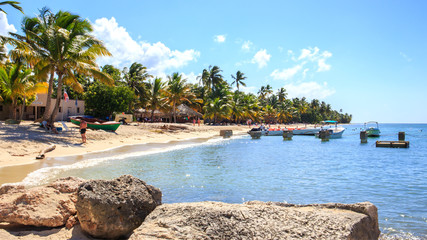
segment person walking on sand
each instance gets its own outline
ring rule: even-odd
[[[193,118],[193,126],[195,126],[196,122],[196,120],[197,119]]]
[[[80,124],[80,131],[82,138],[82,142],[85,143],[86,143],[86,135],[85,135],[87,127],[87,122],[83,120],[82,120]]]
[[[201,118],[198,118],[197,123],[198,123],[198,127],[200,127],[201,120],[199,119]]]

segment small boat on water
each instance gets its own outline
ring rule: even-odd
[[[248,130],[248,134],[251,134],[251,132],[256,132],[260,131],[261,132],[263,136],[283,136],[283,130],[288,130],[285,128],[286,129],[275,128],[271,128],[267,129],[262,126],[258,128],[252,128],[249,132]]]
[[[364,123],[364,130],[365,130],[368,137],[379,137],[381,132],[380,133],[379,126],[378,122],[374,121],[371,121],[369,122]],[[374,124],[374,126],[367,126],[371,124],[371,125]],[[376,127],[375,125],[376,123]]]
[[[120,122],[110,121],[101,120],[96,118],[89,118],[77,116],[78,117],[70,117],[71,122],[76,125],[80,125],[81,121],[84,120],[87,122],[88,129],[89,128],[97,130],[101,129],[102,130],[112,131],[116,131],[121,124]]]
[[[321,128],[315,127],[308,128],[304,127],[302,128],[289,128],[289,130],[292,130],[294,135],[309,135],[313,136],[321,130]]]
[[[345,130],[345,128],[337,126],[338,121],[329,120],[325,120],[327,121],[322,121],[323,124],[335,124],[335,126],[330,126],[332,125],[326,126],[322,126],[321,129],[314,135],[317,137],[319,137],[320,130],[324,130],[330,131],[329,132],[329,138],[332,139],[341,138]]]

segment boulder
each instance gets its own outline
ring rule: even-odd
[[[379,235],[377,212],[376,207],[370,203],[346,204],[293,205],[291,204],[269,203],[255,201],[243,204],[231,204],[216,202],[183,203],[165,204],[158,207],[147,217],[142,225],[133,232],[129,239],[347,239],[378,239]]]
[[[76,214],[74,202],[76,201],[76,185],[81,184],[84,180],[77,178],[67,178],[63,184],[60,185],[61,179],[57,180],[53,185],[37,187],[27,189],[21,185],[5,185],[0,188],[0,222],[14,223],[26,225],[49,227],[56,227],[66,225],[67,219]],[[69,189],[75,189],[74,192]]]
[[[99,238],[117,238],[128,235],[143,222],[146,216],[161,204],[161,191],[153,186],[148,185],[143,181],[129,175],[125,175],[116,179],[110,180],[92,180],[85,183],[79,187],[76,204],[77,214],[82,229],[91,236]]]

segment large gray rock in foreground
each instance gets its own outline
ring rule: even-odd
[[[116,179],[110,180],[91,180],[80,186],[78,193],[78,198],[76,204],[77,214],[82,230],[94,237],[103,238],[116,238],[128,235],[144,221],[145,217],[159,205],[161,204],[161,194],[160,190],[152,186],[148,185],[143,181],[129,175],[125,175]]]
[[[57,180],[50,185],[26,189],[23,185],[3,185],[0,189],[0,222],[13,223],[43,227],[56,227],[65,225],[70,218],[77,213],[74,204],[76,200],[76,193],[78,186],[85,181],[79,178],[70,177]],[[70,223],[69,227],[73,226]]]
[[[267,203],[255,201],[242,204],[231,204],[216,202],[208,202],[165,204],[158,207],[147,217],[142,225],[134,231],[130,239],[378,239],[380,232],[378,226],[377,209],[372,203],[341,204],[297,205],[277,203]]]

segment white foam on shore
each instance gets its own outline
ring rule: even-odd
[[[14,184],[29,186],[36,186],[46,184],[56,179],[62,173],[66,171],[91,167],[101,164],[107,161],[111,161],[122,160],[137,157],[166,152],[179,150],[189,148],[206,145],[215,145],[227,142],[231,140],[236,139],[243,138],[245,135],[237,135],[227,139],[223,138],[211,138],[205,142],[199,143],[195,143],[172,145],[167,145],[171,143],[164,143],[165,147],[153,147],[153,149],[133,152],[125,154],[121,153],[119,154],[106,157],[86,159],[69,165],[57,166],[42,168],[30,173],[20,182]]]

